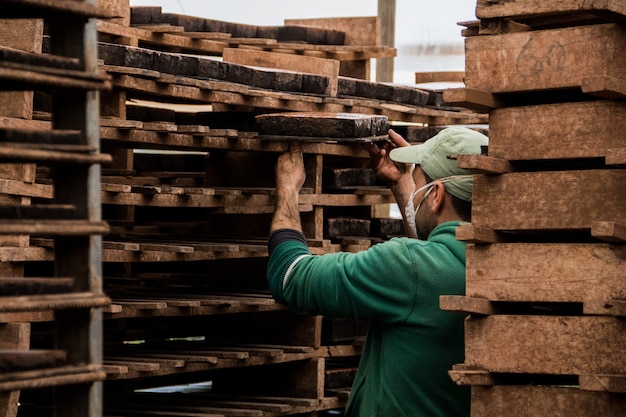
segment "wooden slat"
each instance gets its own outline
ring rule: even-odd
[[[285,136],[315,136],[337,138],[360,138],[384,135],[388,132],[387,117],[348,113],[321,113],[300,112],[296,113],[277,113],[256,116],[256,121],[260,135]]]
[[[85,365],[83,366],[68,366],[64,367],[12,373],[4,373],[0,375],[0,391],[7,391],[38,388],[72,384],[90,383],[104,380],[106,375],[100,366],[94,365]]]
[[[621,243],[626,242],[626,227],[622,224],[618,224],[614,222],[593,222],[592,225],[591,235],[607,242],[614,242]]]
[[[577,158],[595,158],[607,156],[609,150],[625,146],[621,134],[626,128],[626,104],[617,101],[599,100],[597,101],[534,105],[496,109],[490,113],[489,156],[513,161],[518,160],[535,160]],[[558,118],[561,122],[555,123]]]
[[[493,315],[479,318],[472,316],[465,321],[465,363],[468,367],[501,373],[517,373],[571,375],[590,374],[626,374],[626,353],[621,347],[626,341],[626,322],[619,318],[598,316],[587,316]]]
[[[73,289],[74,283],[74,278],[60,278],[56,277],[52,278],[17,277],[17,278],[0,277],[0,295],[4,296],[11,295],[23,295],[46,294],[65,292],[69,292]]]
[[[112,17],[109,13],[88,2],[68,0],[4,0],[4,3],[11,4],[5,12],[3,18],[41,18],[51,14],[60,14],[62,15],[73,14],[84,17],[91,17],[108,18]]]
[[[264,67],[280,69],[304,73],[321,75],[329,79],[328,86],[324,94],[332,96],[337,96],[337,91],[339,71],[339,62],[335,60],[331,60],[311,57],[290,55],[240,49],[227,48],[223,52],[223,61],[243,65],[258,67]]]
[[[485,155],[473,155],[465,154],[463,155],[456,155],[457,167],[472,170],[472,172],[481,173],[500,174],[513,171],[510,161]]]
[[[600,75],[626,79],[626,29],[617,24],[607,24],[540,31],[533,31],[500,35],[471,37],[466,39],[466,74],[465,81],[468,88],[487,91],[492,93],[530,91],[566,88],[580,88],[583,79]]]
[[[572,13],[593,12],[612,12],[621,16],[626,20],[626,7],[622,2],[614,1],[589,2],[584,0],[562,0],[558,2],[552,2],[548,3],[535,0],[515,0],[511,1],[499,0],[478,0],[476,10],[476,16],[481,19],[486,18],[505,17],[516,18],[560,15]]]
[[[602,299],[604,300],[588,300],[583,303],[583,313],[591,315],[604,315],[618,317],[626,317],[626,301],[620,300]]]
[[[440,309],[447,311],[461,312],[463,313],[477,315],[489,315],[494,314],[495,310],[490,300],[482,298],[459,296],[440,296]]]
[[[586,415],[599,415],[609,417],[617,417],[622,415],[626,402],[623,396],[612,395],[608,393],[588,392],[572,387],[566,387],[521,385],[499,385],[486,387],[472,387],[472,400],[471,405],[473,417],[496,417],[517,415],[528,417],[539,417],[565,415],[579,416]]]
[[[498,176],[478,175],[474,180],[472,225],[490,228],[496,230],[590,230],[594,221],[610,221],[620,224],[626,223],[626,212],[622,209],[626,204],[626,170],[587,170],[583,171],[564,171],[502,174]],[[545,204],[537,204],[537,202],[548,202]],[[610,199],[605,198],[610,195]]]
[[[580,389],[587,391],[594,391],[614,393],[626,393],[626,376],[622,375],[580,375],[579,379]]]
[[[0,371],[4,373],[17,372],[46,368],[60,367],[65,364],[67,357],[67,352],[58,350],[0,350]]]
[[[582,80],[581,88],[583,92],[607,99],[616,100],[623,100],[626,96],[626,80],[624,77],[620,78],[607,76],[595,76],[593,77],[589,77]]]
[[[84,292],[82,293],[72,293],[45,295],[19,296],[2,297],[2,302],[0,305],[0,313],[12,312],[37,311],[83,308],[100,307],[110,304],[110,300],[106,296]]]
[[[107,154],[88,154],[83,152],[92,149],[79,148],[81,152],[71,152],[74,147],[60,146],[56,146],[50,145],[47,150],[26,148],[22,147],[10,147],[10,143],[8,146],[0,146],[0,159],[9,162],[34,162],[57,163],[92,164],[106,164],[112,162],[112,157]]]
[[[598,243],[501,243],[489,245],[468,245],[466,265],[466,295],[496,301],[519,302],[582,302],[586,300],[620,299],[626,297],[626,289],[623,284],[623,272],[626,268],[626,248],[621,245],[613,245]]]
[[[443,91],[443,100],[446,104],[456,106],[463,107],[480,112],[488,112],[493,109],[498,108],[503,106],[502,100],[490,92],[476,89],[464,88],[451,88]]]
[[[96,222],[84,220],[1,220],[0,223],[0,234],[31,234],[35,235],[50,234],[69,236],[91,235],[106,234],[110,231],[107,223],[102,221]]]

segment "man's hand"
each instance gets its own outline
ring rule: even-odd
[[[302,146],[300,142],[292,142],[288,151],[279,156],[276,166],[276,206],[270,229],[270,233],[280,229],[293,229],[302,231],[298,206],[298,196],[306,178],[302,152]]]
[[[370,155],[370,166],[381,180],[392,186],[398,183],[403,176],[407,174],[411,174],[412,165],[396,163],[389,158],[389,152],[396,147],[411,146],[401,135],[390,129],[388,132],[391,142],[386,142],[381,145],[370,143],[363,145]]]

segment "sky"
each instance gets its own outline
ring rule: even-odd
[[[396,73],[394,82],[410,82],[411,74],[416,71],[451,70],[464,70],[462,27],[456,23],[475,20],[476,0],[396,0],[396,28],[395,39],[398,52],[395,62]],[[285,19],[302,18],[371,16],[377,15],[378,0],[193,0],[130,0],[131,6],[160,6],[165,13],[176,13],[225,21],[263,26],[283,25]]]

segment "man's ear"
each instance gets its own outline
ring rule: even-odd
[[[433,185],[433,190],[430,194],[428,198],[430,207],[433,212],[438,213],[443,209],[444,200],[446,195],[446,191],[443,183],[439,181],[435,181]]]

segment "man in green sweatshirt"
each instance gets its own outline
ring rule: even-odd
[[[305,174],[300,143],[292,143],[289,151],[279,157],[276,168],[277,203],[270,231],[267,279],[273,297],[296,313],[370,320],[370,324],[365,345],[345,413],[346,416],[375,417],[470,416],[469,388],[456,386],[447,375],[453,364],[464,362],[463,315],[439,309],[439,296],[444,295],[463,295],[465,291],[465,243],[456,240],[455,231],[459,224],[471,221],[472,172],[458,168],[451,156],[461,154],[479,154],[488,141],[486,136],[466,128],[454,127],[445,129],[423,144],[412,146],[393,130],[389,132],[391,142],[383,146],[367,145],[373,168],[379,177],[389,184],[402,213],[408,237],[391,239],[358,253],[344,252],[315,256],[310,253],[302,232],[298,207],[298,195],[305,179]]]

